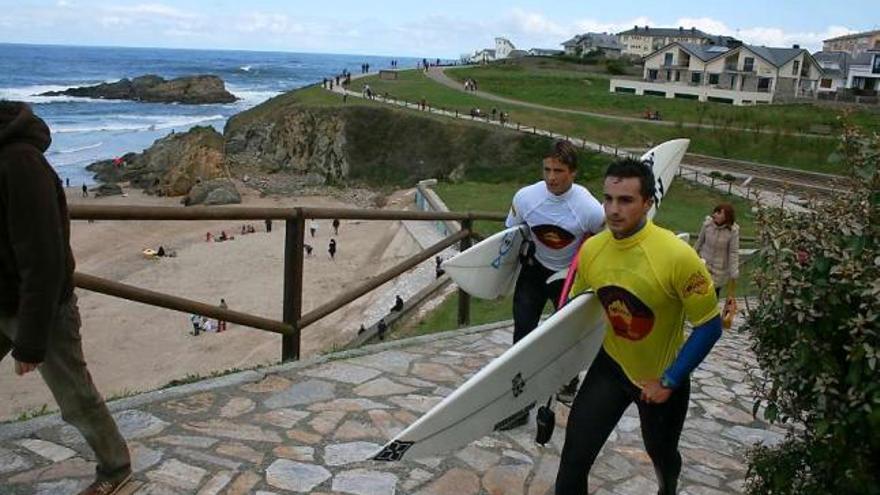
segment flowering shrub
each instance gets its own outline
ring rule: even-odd
[[[847,182],[833,198],[811,203],[809,213],[796,213],[776,208],[760,207],[757,216],[760,262],[752,278],[758,290],[757,307],[751,309],[746,323],[760,367],[754,375],[758,397],[755,414],[762,404],[764,417],[769,421],[790,426],[786,441],[774,447],[759,446],[751,451],[746,486],[748,494],[880,494],[880,329],[880,170],[880,136],[866,136],[852,127],[844,130],[839,156],[849,171]]]

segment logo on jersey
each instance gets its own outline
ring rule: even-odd
[[[708,293],[709,289],[709,281],[702,273],[698,272],[691,275],[686,282],[684,289],[684,296],[688,297],[692,295],[704,295]]]
[[[653,329],[655,318],[652,310],[633,294],[625,289],[617,286],[606,286],[598,289],[597,294],[606,312],[607,317],[616,335],[629,340],[638,341],[647,336]]]
[[[544,224],[536,226],[531,229],[535,237],[543,244],[552,249],[563,249],[572,243],[575,239],[575,235],[560,227],[555,225]]]

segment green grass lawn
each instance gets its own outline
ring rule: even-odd
[[[467,114],[476,106],[486,113],[494,107],[509,113],[511,121],[605,144],[622,147],[646,149],[658,143],[674,138],[687,137],[692,140],[690,151],[707,155],[740,159],[829,173],[839,173],[837,165],[830,163],[828,157],[838,148],[835,140],[793,136],[780,132],[769,134],[678,127],[614,121],[603,118],[539,110],[516,105],[501,106],[497,103],[444,86],[429,79],[419,71],[400,72],[398,80],[380,80],[376,76],[354,80],[350,89],[358,91],[367,83],[378,94],[388,93],[390,97],[415,102],[423,98],[432,106]]]
[[[560,108],[582,110],[631,117],[642,117],[646,108],[659,111],[665,120],[746,128],[779,129],[791,132],[814,132],[815,126],[838,127],[839,111],[809,103],[785,105],[735,106],[728,104],[609,93],[610,79],[616,76],[585,72],[576,68],[562,69],[557,67],[549,69],[533,64],[492,64],[484,66],[446,70],[447,75],[459,81],[471,78],[478,81],[480,90],[509,98]],[[849,116],[853,122],[871,130],[880,130],[880,116],[876,111],[856,110]]]

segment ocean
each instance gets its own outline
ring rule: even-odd
[[[400,68],[416,67],[418,58],[299,53],[143,48],[57,46],[0,43],[0,99],[24,101],[31,104],[36,114],[46,121],[52,131],[52,145],[45,155],[62,179],[69,179],[71,186],[94,183],[85,166],[97,160],[113,158],[128,152],[140,152],[171,131],[182,132],[196,125],[212,125],[221,132],[229,117],[279,94],[317,82],[346,70],[354,74],[360,73],[362,63],[370,63],[370,70],[390,67],[391,59],[397,60]],[[240,99],[232,104],[189,105],[152,103],[67,97],[39,97],[39,93],[136,77],[153,73],[167,79],[189,75],[212,74],[224,79],[228,90]]]

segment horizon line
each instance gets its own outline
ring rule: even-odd
[[[176,50],[209,51],[244,52],[253,53],[274,53],[295,54],[328,55],[357,56],[383,58],[434,59],[438,58],[437,56],[387,55],[356,53],[314,52],[305,51],[283,50],[266,50],[235,48],[210,48],[178,47],[144,46],[111,45],[91,44],[73,44],[51,43],[16,42],[0,40],[0,45],[32,46],[39,47],[102,48],[117,48],[132,49],[155,50]],[[446,57],[438,57],[442,60],[458,60],[459,57],[452,58]]]

